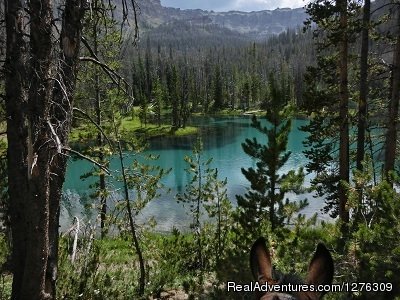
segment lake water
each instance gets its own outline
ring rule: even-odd
[[[201,127],[201,131],[204,147],[204,159],[213,158],[211,167],[218,168],[219,179],[227,178],[228,182],[227,186],[228,196],[232,203],[236,203],[235,195],[244,193],[250,185],[241,172],[242,167],[247,168],[255,165],[254,161],[243,152],[241,145],[246,138],[256,137],[259,142],[266,143],[266,138],[255,129],[250,126],[252,118],[245,116],[238,117],[196,117],[191,120],[191,124]],[[163,179],[165,186],[171,189],[170,193],[163,192],[161,197],[150,202],[139,217],[139,223],[144,222],[153,215],[157,221],[157,230],[168,231],[175,227],[179,229],[186,229],[191,221],[182,205],[176,202],[176,194],[182,192],[190,179],[185,170],[187,166],[183,159],[185,155],[191,155],[192,147],[197,137],[190,137],[164,137],[151,140],[149,149],[144,152],[161,156],[156,164],[165,169],[172,169],[168,176]],[[86,161],[79,160],[75,161],[71,160],[68,167],[66,181],[64,185],[64,198],[62,210],[61,225],[63,229],[70,227],[72,216],[83,218],[93,217],[96,213],[92,210],[88,210],[85,205],[94,200],[89,200],[89,185],[94,182],[94,178],[81,180],[80,176],[93,168],[92,164]],[[306,137],[305,133],[299,130],[299,126],[306,124],[306,120],[293,120],[291,133],[289,137],[288,148],[292,153],[288,161],[280,172],[286,172],[306,165],[306,158],[302,152],[304,148],[302,142]],[[296,195],[288,195],[290,200],[308,199],[310,204],[302,213],[310,216],[317,212],[320,219],[329,220],[328,216],[321,213],[323,199],[314,198],[312,194]],[[112,159],[110,169],[118,170],[118,160]],[[307,174],[305,185],[308,186],[313,174]],[[115,188],[114,198],[119,197],[118,187]],[[133,159],[127,155],[127,164]]]

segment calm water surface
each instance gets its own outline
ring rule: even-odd
[[[266,143],[266,138],[251,126],[251,117],[197,117],[192,119],[191,124],[202,127],[201,134],[204,145],[204,159],[213,158],[211,166],[218,169],[219,178],[228,180],[227,186],[229,199],[234,203],[236,202],[235,194],[244,194],[249,184],[241,172],[242,167],[247,168],[255,165],[254,161],[243,152],[241,145],[245,139],[255,137],[261,142]],[[170,230],[174,227],[181,229],[187,228],[191,220],[187,215],[186,210],[182,205],[177,203],[175,198],[176,194],[182,192],[190,179],[185,170],[187,166],[183,159],[185,155],[190,155],[196,137],[165,137],[154,139],[150,142],[150,148],[145,152],[161,156],[156,164],[165,169],[172,169],[168,176],[164,178],[163,183],[172,191],[168,193],[162,192],[162,196],[148,204],[139,218],[139,222],[144,222],[153,215],[157,221],[157,230],[164,231]],[[87,204],[93,202],[87,197],[90,193],[89,186],[95,179],[80,180],[80,176],[93,168],[92,164],[86,161],[71,161],[68,167],[66,181],[64,185],[64,196],[61,223],[63,229],[70,227],[72,216],[77,216],[84,219],[93,218],[93,211],[86,208]],[[299,130],[299,126],[305,125],[307,121],[303,120],[293,120],[291,133],[289,137],[288,148],[292,153],[288,161],[280,172],[286,172],[305,165],[306,160],[302,152],[304,148],[302,142],[306,137],[305,133]],[[310,205],[301,212],[309,216],[317,212],[320,219],[330,219],[320,212],[323,205],[323,200],[314,198],[311,194],[299,195],[291,195],[287,195],[292,200],[309,199]],[[111,162],[111,169],[118,170],[118,160],[114,158]],[[118,198],[119,193],[118,186],[114,186],[115,192],[111,198]],[[312,174],[306,176],[306,185],[309,185]],[[133,157],[128,155],[127,162],[132,161]]]

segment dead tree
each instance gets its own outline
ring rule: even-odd
[[[12,253],[11,262],[13,275],[12,300],[39,300],[56,298],[55,284],[57,276],[59,218],[61,193],[66,171],[68,148],[68,136],[70,132],[73,108],[73,98],[78,68],[83,16],[89,2],[84,0],[65,0],[62,4],[63,12],[60,24],[57,24],[53,0],[4,0],[6,36],[6,59],[4,64],[6,117],[7,121],[9,195],[12,238]],[[126,19],[128,6],[123,0],[123,18]]]

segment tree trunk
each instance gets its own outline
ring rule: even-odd
[[[349,213],[346,207],[347,203],[346,187],[343,184],[343,182],[349,182],[349,132],[348,109],[349,94],[348,87],[348,36],[347,32],[348,28],[347,3],[347,0],[337,0],[336,3],[340,12],[340,22],[341,38],[339,48],[339,77],[340,81],[339,85],[340,101],[339,117],[340,119],[340,135],[339,158],[339,175],[340,179],[339,188],[339,216],[342,222],[346,225],[349,221]],[[343,234],[346,230],[345,225],[342,229]]]
[[[57,270],[58,242],[58,218],[62,184],[64,180],[66,160],[61,154],[63,146],[67,141],[72,115],[72,96],[74,89],[81,26],[80,21],[84,11],[79,0],[66,0],[61,37],[63,54],[61,63],[54,59],[55,45],[53,41],[53,0],[31,0],[27,10],[22,1],[5,0],[6,12],[6,30],[7,44],[5,70],[5,80],[8,150],[8,177],[14,179],[9,181],[10,211],[13,247],[12,252],[13,282],[11,298],[17,300],[55,299],[55,282]],[[29,24],[29,33],[25,30]]]
[[[370,8],[371,4],[370,0],[365,0],[363,12],[363,18],[362,41],[361,49],[360,66],[360,92],[358,112],[358,124],[357,147],[357,156],[356,161],[357,169],[361,171],[363,170],[362,161],[364,160],[365,152],[365,139],[367,106],[368,88],[368,62],[369,40]]]
[[[31,34],[29,42],[25,42],[23,34],[27,34],[24,24],[23,4],[18,1],[14,3],[7,1],[7,46],[6,102],[9,149],[8,153],[9,161],[9,178],[13,178],[9,187],[11,220],[13,239],[13,269],[15,276],[13,283],[12,299],[45,299],[45,277],[47,266],[48,251],[49,201],[49,165],[51,152],[49,148],[50,131],[47,123],[51,101],[52,81],[48,80],[53,71],[51,56],[53,48],[51,37],[52,25],[52,3],[48,1],[30,1],[30,20],[29,29]],[[21,59],[18,64],[13,64],[11,51],[17,51],[14,58]],[[14,77],[28,76],[29,85],[23,79]],[[13,94],[12,89],[17,89]]]
[[[26,109],[23,109],[27,103],[28,97],[26,89],[27,82],[26,57],[26,49],[28,45],[24,39],[24,26],[23,22],[25,15],[23,8],[22,1],[16,1],[11,0],[5,1],[6,19],[6,33],[7,39],[6,46],[5,77],[5,97],[7,120],[8,160],[8,177],[13,180],[9,180],[8,190],[10,198],[9,203],[11,226],[13,251],[12,251],[13,287],[14,294],[11,299],[18,299],[23,280],[26,255],[26,240],[24,233],[26,230],[26,213],[25,204],[28,193],[27,170],[27,146],[28,130],[26,124]]]
[[[367,112],[368,82],[368,62],[369,40],[370,8],[371,4],[370,0],[365,0],[363,11],[363,20],[362,37],[361,46],[360,69],[360,82],[358,112],[358,122],[357,143],[356,166],[357,170],[363,171],[363,162],[365,154],[365,149]],[[357,186],[358,194],[358,201],[360,206],[357,210],[356,215],[357,220],[359,219],[362,207],[363,192],[359,186]]]
[[[105,194],[106,188],[106,183],[104,171],[100,170],[99,180],[100,208],[100,218],[101,238],[104,238],[106,234],[106,228],[105,228],[107,209],[107,199]],[[95,66],[94,86],[95,92],[96,110],[96,121],[98,126],[102,128],[102,102],[100,90],[100,77],[99,70],[97,66]],[[93,5],[93,9],[96,13],[95,20],[93,20],[93,50],[94,54],[98,57],[99,56],[98,49],[98,27],[99,19],[102,16],[97,16],[98,2],[94,1]],[[97,145],[99,148],[99,160],[100,164],[104,165],[104,141],[102,132],[99,131],[97,134]]]
[[[129,192],[128,187],[127,176],[124,163],[122,150],[121,143],[119,139],[119,135],[116,128],[115,122],[113,122],[114,130],[115,130],[115,134],[118,140],[118,152],[123,181],[124,189],[124,194],[127,207],[128,216],[132,238],[135,249],[138,256],[139,262],[140,274],[138,283],[139,287],[138,292],[139,296],[143,296],[145,288],[146,283],[146,279],[145,274],[146,276],[145,264],[141,247],[140,246],[138,235],[136,231],[134,219],[130,201]]]
[[[395,164],[396,149],[397,135],[397,130],[399,106],[400,90],[400,13],[400,9],[397,4],[396,8],[397,20],[397,35],[395,48],[393,56],[392,76],[391,85],[391,95],[389,107],[389,118],[387,131],[386,136],[385,159],[385,173],[387,176],[389,172],[394,170]]]

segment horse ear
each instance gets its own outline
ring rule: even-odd
[[[261,283],[265,283],[267,282],[273,284],[272,275],[272,266],[271,261],[270,254],[267,248],[265,239],[262,237],[255,241],[251,249],[250,256],[250,264],[252,272],[254,278]]]
[[[328,285],[332,283],[333,279],[334,269],[334,265],[333,260],[329,251],[324,244],[320,243],[317,247],[316,251],[309,265],[308,274],[306,282],[307,284],[320,285]],[[321,296],[324,294],[322,292]]]

